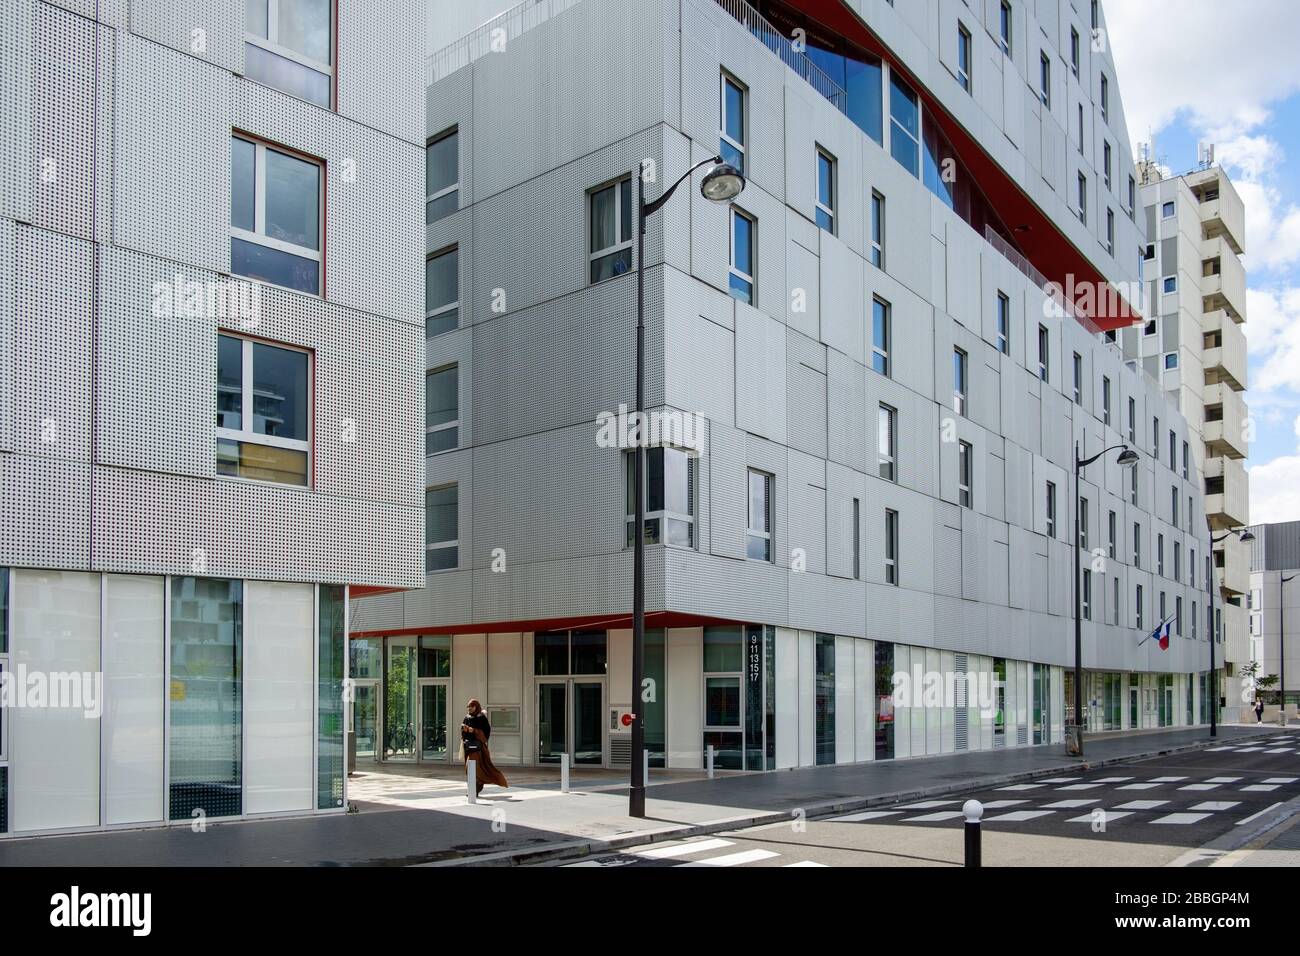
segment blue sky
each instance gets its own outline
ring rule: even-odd
[[[1216,157],[1233,181],[1246,206],[1247,334],[1249,350],[1249,404],[1254,436],[1249,463],[1252,523],[1300,519],[1300,4],[1285,0],[1105,0],[1104,7],[1131,139],[1154,142],[1155,159],[1177,174],[1195,167],[1198,141],[1216,143]]]

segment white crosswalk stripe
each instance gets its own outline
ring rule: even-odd
[[[931,809],[944,806],[950,806],[960,802],[956,800],[930,800],[901,806],[900,809],[907,810]]]
[[[1164,805],[1170,801],[1164,800],[1136,800],[1121,805],[1116,809],[1125,810],[1150,810]]]
[[[959,818],[964,815],[962,811],[958,810],[956,811],[941,811],[929,814],[925,814],[918,816],[905,818],[903,822],[935,822]]]
[[[1099,818],[1108,824],[1133,814],[1131,812],[1123,811],[1111,811],[1098,808],[1092,812],[1086,815],[1071,818],[1066,822],[1079,823],[1091,823],[1095,820],[1094,816],[1099,810],[1105,815]]]
[[[692,843],[688,843],[659,847],[641,851],[633,851],[637,856],[654,859],[665,859],[688,855],[698,852],[705,852],[732,846],[733,842],[720,839],[709,839]]]
[[[982,805],[984,810],[988,810],[1020,805],[1030,801],[1022,800],[1002,799],[983,803]]]
[[[796,863],[784,864],[784,868],[801,867],[827,867],[829,865],[813,861],[801,861]]]
[[[756,849],[679,864],[681,866],[709,866],[730,867],[777,857],[779,854],[769,850]]]
[[[1177,788],[1181,791],[1206,791],[1216,789],[1221,785],[1210,783],[1194,783]]]
[[[1205,782],[1215,784],[1234,783],[1238,782],[1243,778],[1235,776],[1216,776],[1209,779]]]
[[[1103,784],[1098,783],[1083,783],[1057,787],[1057,791],[1083,791],[1097,788]]]
[[[1188,825],[1198,822],[1211,816],[1213,814],[1207,813],[1176,812],[1151,821],[1154,824]]]
[[[1270,778],[1266,778],[1263,782],[1266,784],[1288,784],[1296,782],[1297,778],[1295,777],[1274,777]]]
[[[1092,798],[1090,799],[1068,799],[1045,805],[1046,808],[1053,809],[1077,809],[1092,804],[1100,802],[1100,798]]]
[[[1033,784],[1020,784],[1005,786],[996,789],[999,791],[1022,791],[1038,789],[1045,785],[1041,783],[1035,783]]]
[[[1241,801],[1207,801],[1195,805],[1190,809],[1194,811],[1224,811],[1229,810],[1239,805]]]
[[[1146,790],[1158,788],[1161,785],[1157,783],[1136,783],[1132,784],[1129,784],[1119,787],[1120,790]]]
[[[830,822],[857,822],[897,815],[902,811],[896,810],[891,811],[868,811],[855,813],[837,817],[831,818]]]
[[[1238,788],[1243,792],[1271,792],[1277,790],[1280,785],[1274,784],[1254,784]]]
[[[1095,782],[1104,784],[1111,783],[1118,783],[1130,781],[1135,778],[1128,776],[1126,777],[1108,777],[1099,779]]]
[[[1051,815],[1056,811],[1050,810],[1019,810],[984,819],[986,823],[995,822],[1021,822],[1030,820],[1045,816]]]
[[[1152,778],[1151,782],[1156,783],[1169,783],[1180,782],[1186,780],[1187,776],[1164,776],[1162,777]]]

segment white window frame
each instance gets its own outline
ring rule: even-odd
[[[426,193],[425,206],[426,210],[430,203],[459,191],[460,179],[459,142],[457,146],[456,181],[450,185],[433,193]],[[454,135],[459,136],[459,125],[454,125],[427,139],[425,146],[425,151],[442,141]]]
[[[1110,189],[1112,184],[1112,148],[1109,140],[1103,140],[1103,166],[1104,182],[1107,189]]]
[[[1112,577],[1112,592],[1113,606],[1111,616],[1111,623],[1115,626],[1119,626],[1120,620],[1120,583],[1118,575]]]
[[[1050,383],[1050,333],[1046,326],[1040,324],[1038,341],[1039,347],[1039,354],[1038,361],[1040,382]]]
[[[1046,512],[1045,533],[1050,538],[1056,538],[1056,508],[1057,500],[1055,483],[1051,481],[1046,481]]]
[[[456,444],[449,448],[437,452],[429,453],[427,457],[445,454],[461,448],[461,437],[459,431],[461,420],[460,415],[461,407],[459,362],[450,362],[426,371],[426,379],[438,374],[454,369],[457,376],[457,395],[456,418],[448,422],[435,425],[430,425],[426,422],[424,430],[426,438],[426,448],[429,435],[444,431],[456,429]]]
[[[873,264],[882,271],[886,268],[885,250],[886,238],[886,197],[878,191],[873,189],[871,195],[871,232],[870,241]]]
[[[885,509],[884,553],[885,583],[896,587],[900,586],[898,554],[899,534],[899,512],[893,509]]]
[[[1012,55],[1011,47],[1013,42],[1014,29],[1012,9],[1008,0],[1001,0],[999,16],[999,44],[1002,51],[1009,59]]]
[[[1162,294],[1169,295],[1176,294],[1178,289],[1177,275],[1162,277],[1161,284]],[[1172,282],[1172,288],[1169,287]]]
[[[755,306],[757,301],[757,288],[755,275],[742,272],[736,265],[735,232],[736,234],[734,217],[738,216],[747,220],[750,225],[750,253],[749,257],[752,264],[756,262],[756,244],[757,222],[756,218],[734,205],[730,207],[731,215],[728,220],[729,276],[734,276],[749,284],[750,288],[749,304]]]
[[[897,409],[883,402],[878,405],[877,425],[878,431],[882,426],[883,422],[886,418],[888,422],[888,445],[887,452],[881,449],[881,444],[879,432],[877,445],[878,467],[877,474],[883,480],[898,483],[898,478],[896,445],[897,437]],[[887,467],[889,471],[889,478],[881,473]]]
[[[1103,120],[1109,122],[1109,79],[1103,72],[1100,76],[1100,110]]]
[[[1039,96],[1041,103],[1051,110],[1051,59],[1045,51],[1040,50],[1040,85]]]
[[[969,509],[973,509],[973,478],[974,474],[973,447],[970,443],[963,441],[958,441],[958,491],[959,505]]]
[[[957,79],[960,86],[969,94],[973,95],[973,41],[971,33],[959,19],[957,25],[958,34],[957,43]],[[963,55],[967,66],[963,72],[962,65]]]
[[[773,529],[775,521],[775,475],[755,468],[747,468],[745,485],[744,489],[746,506],[746,539],[755,538],[766,540],[768,544],[767,548],[769,556],[766,560],[748,557],[748,544],[746,548],[746,560],[776,563],[776,553]],[[750,479],[754,474],[763,478],[766,484],[766,512],[765,517],[768,527],[764,529],[757,529],[751,526],[750,491]]]
[[[1087,224],[1087,177],[1081,170],[1077,174],[1078,198],[1078,215],[1081,222],[1085,225]]]
[[[997,342],[999,351],[1006,355],[1010,355],[1010,298],[1000,289],[997,294],[997,313],[996,317],[997,327]]]
[[[969,370],[968,355],[964,350],[955,347],[953,352],[954,358],[953,372],[954,378],[953,386],[954,410],[960,416],[967,417],[968,395],[968,378]]]
[[[1073,400],[1076,405],[1082,406],[1083,402],[1083,359],[1080,353],[1074,352],[1072,362],[1073,388]]]
[[[1143,585],[1139,583],[1135,589],[1135,613],[1134,618],[1135,622],[1135,626],[1138,630],[1143,628]]]
[[[230,225],[230,237],[318,262],[317,287],[314,293],[279,285],[273,286],[302,294],[321,296],[325,280],[322,250],[324,243],[326,171],[323,161],[287,147],[279,146],[233,130],[230,136],[255,146],[254,207],[255,219],[253,231]],[[313,249],[265,235],[266,223],[265,213],[266,197],[266,154],[268,150],[316,166],[318,170],[317,213],[317,248]],[[253,277],[240,275],[243,280],[269,285],[274,284]]]
[[[1110,426],[1112,418],[1111,383],[1110,378],[1104,375],[1102,381],[1103,389],[1102,387],[1103,422],[1106,426]]]
[[[827,230],[833,235],[837,234],[837,227],[838,223],[836,211],[837,191],[837,161],[835,156],[823,147],[817,145],[816,150],[817,173],[815,187],[815,208],[826,215],[829,219],[830,224]],[[828,165],[830,205],[821,202],[821,174],[823,167],[823,159]],[[819,228],[825,228],[818,223]]]
[[[278,39],[279,15],[280,0],[267,0],[267,37],[263,38],[245,31],[244,38],[246,42],[275,55],[292,61],[314,71],[328,76],[330,81],[330,110],[336,109],[336,95],[333,64],[319,61],[279,44]],[[336,8],[336,0],[331,0],[329,14],[330,48],[335,60],[338,56],[338,40]],[[250,77],[255,82],[265,86],[259,81]]]
[[[885,370],[882,374],[886,377],[892,378],[892,364],[891,360],[892,342],[892,305],[886,300],[877,296],[873,296],[872,305],[872,326],[871,333],[872,339],[871,346],[873,371],[875,356],[879,356],[884,360]],[[884,343],[882,348],[875,344],[874,324],[875,304],[879,303],[883,307],[884,323]]]
[[[1070,34],[1070,42],[1071,68],[1076,78],[1080,76],[1081,48],[1081,37],[1077,30],[1071,25]]]
[[[687,486],[688,504],[693,513],[685,514],[665,509],[649,511],[648,495],[650,483],[649,478],[649,448],[645,449],[646,455],[646,469],[641,489],[642,493],[645,522],[655,519],[660,520],[659,541],[654,543],[647,542],[648,546],[662,546],[675,548],[679,550],[698,550],[699,541],[695,514],[698,510],[698,495],[699,487],[698,456],[683,452],[679,449],[665,447],[665,451],[679,451],[686,457],[688,473]],[[674,520],[690,525],[689,542],[687,546],[676,545],[669,542],[665,533],[664,520]],[[635,514],[626,514],[625,519],[625,537],[626,547],[633,547],[635,543],[634,533]],[[624,454],[627,471],[627,486],[630,491],[634,480],[635,458],[636,450]]]
[[[1117,513],[1113,510],[1108,511],[1108,556],[1114,561],[1117,557]]]
[[[313,449],[315,405],[314,356],[309,349],[273,341],[250,338],[221,330],[217,337],[225,337],[241,342],[242,383],[241,404],[241,429],[215,427],[216,439],[260,445],[304,452],[306,456],[305,483],[298,485],[233,475],[217,474],[218,479],[247,482],[282,487],[313,487]],[[254,366],[253,357],[255,343],[307,355],[307,440],[298,440],[266,435],[252,431],[253,415]]]
[[[1082,570],[1081,574],[1082,580],[1081,599],[1082,611],[1082,618],[1088,621],[1092,621],[1092,585],[1093,573],[1090,568],[1085,566]]]
[[[593,207],[595,196],[608,189],[612,189],[614,198],[614,227],[615,241],[613,245],[598,249],[589,249],[586,278],[591,285],[591,266],[598,260],[612,256],[624,251],[628,251],[632,269],[636,268],[635,254],[632,250],[638,224],[635,206],[635,189],[632,190],[632,200],[631,228],[627,240],[618,240],[621,227],[623,210],[622,183],[632,181],[631,174],[625,174],[588,190],[586,199],[587,233],[589,244],[592,230]],[[601,282],[623,277],[629,273],[622,273],[600,280]]]
[[[459,544],[459,482],[450,482],[443,484],[428,486],[425,492],[440,491],[449,488],[456,488],[457,494],[457,537],[446,541],[432,542],[426,542],[426,568],[425,573],[429,575],[446,573],[458,570],[460,565],[458,552]],[[437,550],[447,550],[445,549],[457,548],[457,560],[453,567],[428,570],[428,553]]]
[[[459,294],[460,290],[459,271],[459,245],[452,245],[425,257],[428,263],[446,255],[457,254],[457,272],[456,297],[452,302],[430,309],[426,306],[425,319],[427,324],[430,319],[436,318],[453,310],[459,310]]]
[[[1176,203],[1173,201],[1166,201],[1162,203],[1162,219],[1173,218],[1176,214]]]
[[[720,97],[719,106],[720,127],[719,132],[720,141],[724,142],[738,151],[741,157],[741,166],[739,171],[743,174],[747,174],[748,157],[745,142],[738,142],[727,133],[727,104],[726,87],[728,82],[740,92],[741,106],[741,122],[742,136],[749,128],[747,112],[749,95],[748,87],[725,69],[720,71],[719,93]]]

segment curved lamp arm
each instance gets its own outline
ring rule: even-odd
[[[1081,469],[1093,463],[1109,452],[1119,449],[1129,450],[1127,444],[1112,446],[1104,449],[1086,460],[1076,460],[1076,468]]]
[[[659,210],[671,197],[677,188],[691,176],[697,170],[707,165],[721,163],[723,158],[719,155],[702,161],[693,166],[659,197],[650,202],[643,202],[641,212],[641,224],[644,229],[644,220]]]

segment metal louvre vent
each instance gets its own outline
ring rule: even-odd
[[[610,765],[614,768],[630,768],[631,752],[631,734],[610,734]]]

